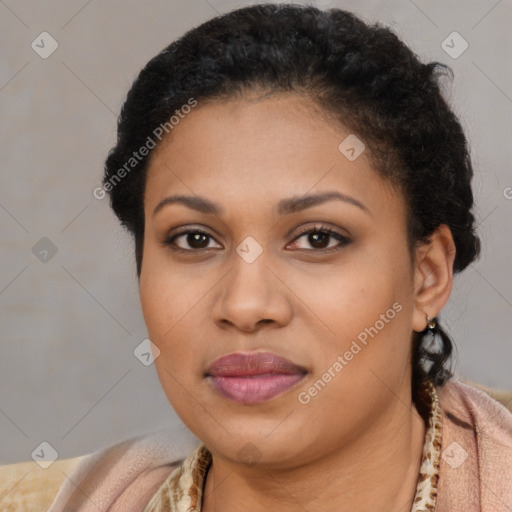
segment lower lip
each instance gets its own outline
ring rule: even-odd
[[[245,377],[233,377],[211,376],[208,377],[220,393],[226,397],[234,401],[245,404],[251,404],[264,402],[276,396],[289,389],[303,379],[304,374],[265,374]]]

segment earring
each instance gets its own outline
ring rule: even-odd
[[[427,313],[426,315],[427,321],[427,325],[425,329],[433,335],[435,335],[437,326],[436,319],[430,319],[430,318]]]

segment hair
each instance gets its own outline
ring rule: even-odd
[[[447,75],[453,78],[452,68],[438,62],[424,63],[388,28],[378,23],[368,24],[350,12],[334,8],[327,10],[296,4],[260,4],[235,10],[212,19],[189,31],[150,60],[140,72],[129,91],[120,113],[116,143],[106,159],[103,183],[110,196],[110,204],[121,223],[134,238],[137,274],[140,279],[144,237],[144,196],[147,168],[152,151],[134,160],[134,152],[148,144],[159,125],[169,127],[170,118],[193,99],[201,101],[240,98],[252,91],[296,93],[314,101],[321,111],[337,120],[364,141],[368,157],[377,173],[403,194],[407,210],[407,240],[412,262],[415,247],[425,244],[438,226],[445,224],[450,228],[456,248],[453,271],[460,272],[480,255],[480,241],[475,232],[471,183],[473,173],[468,146],[461,124],[441,94],[440,77]],[[428,329],[413,335],[411,356],[413,389],[427,377],[440,386],[453,376],[451,366],[452,340],[438,323],[439,347],[433,347]],[[128,161],[136,170],[127,169]]]

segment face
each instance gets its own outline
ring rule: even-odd
[[[149,337],[161,352],[155,362],[160,381],[171,405],[190,430],[217,456],[235,462],[252,458],[273,467],[303,463],[343,447],[397,409],[410,392],[410,350],[413,304],[413,273],[407,248],[405,206],[401,195],[373,170],[364,151],[359,156],[340,145],[351,132],[328,121],[305,99],[290,93],[257,98],[198,104],[154,151],[149,165],[145,197],[145,237],[140,283],[140,299]],[[190,197],[190,201],[169,200],[162,206],[161,201],[176,195]],[[213,365],[219,358],[232,354],[242,354]],[[263,359],[247,361],[243,356],[262,355]]]

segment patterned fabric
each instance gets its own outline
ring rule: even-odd
[[[158,490],[144,510],[144,512],[201,512],[203,488],[206,479],[206,475],[212,461],[211,452],[202,444],[188,456],[179,467],[175,469]]]
[[[442,425],[440,403],[434,386],[428,379],[420,385],[416,399],[416,404],[419,411],[426,423],[427,427],[416,491],[412,507],[410,512],[434,512],[436,503],[441,451]],[[202,505],[202,496],[207,473],[210,467],[212,460],[211,452],[202,444],[191,453],[169,476],[161,486],[145,508],[143,512],[200,512]]]
[[[441,410],[438,397],[434,386],[431,382],[427,380],[420,386],[417,402],[421,402],[426,409],[428,417],[428,422],[425,439],[416,492],[411,512],[434,512],[436,503],[441,451],[442,427]]]

